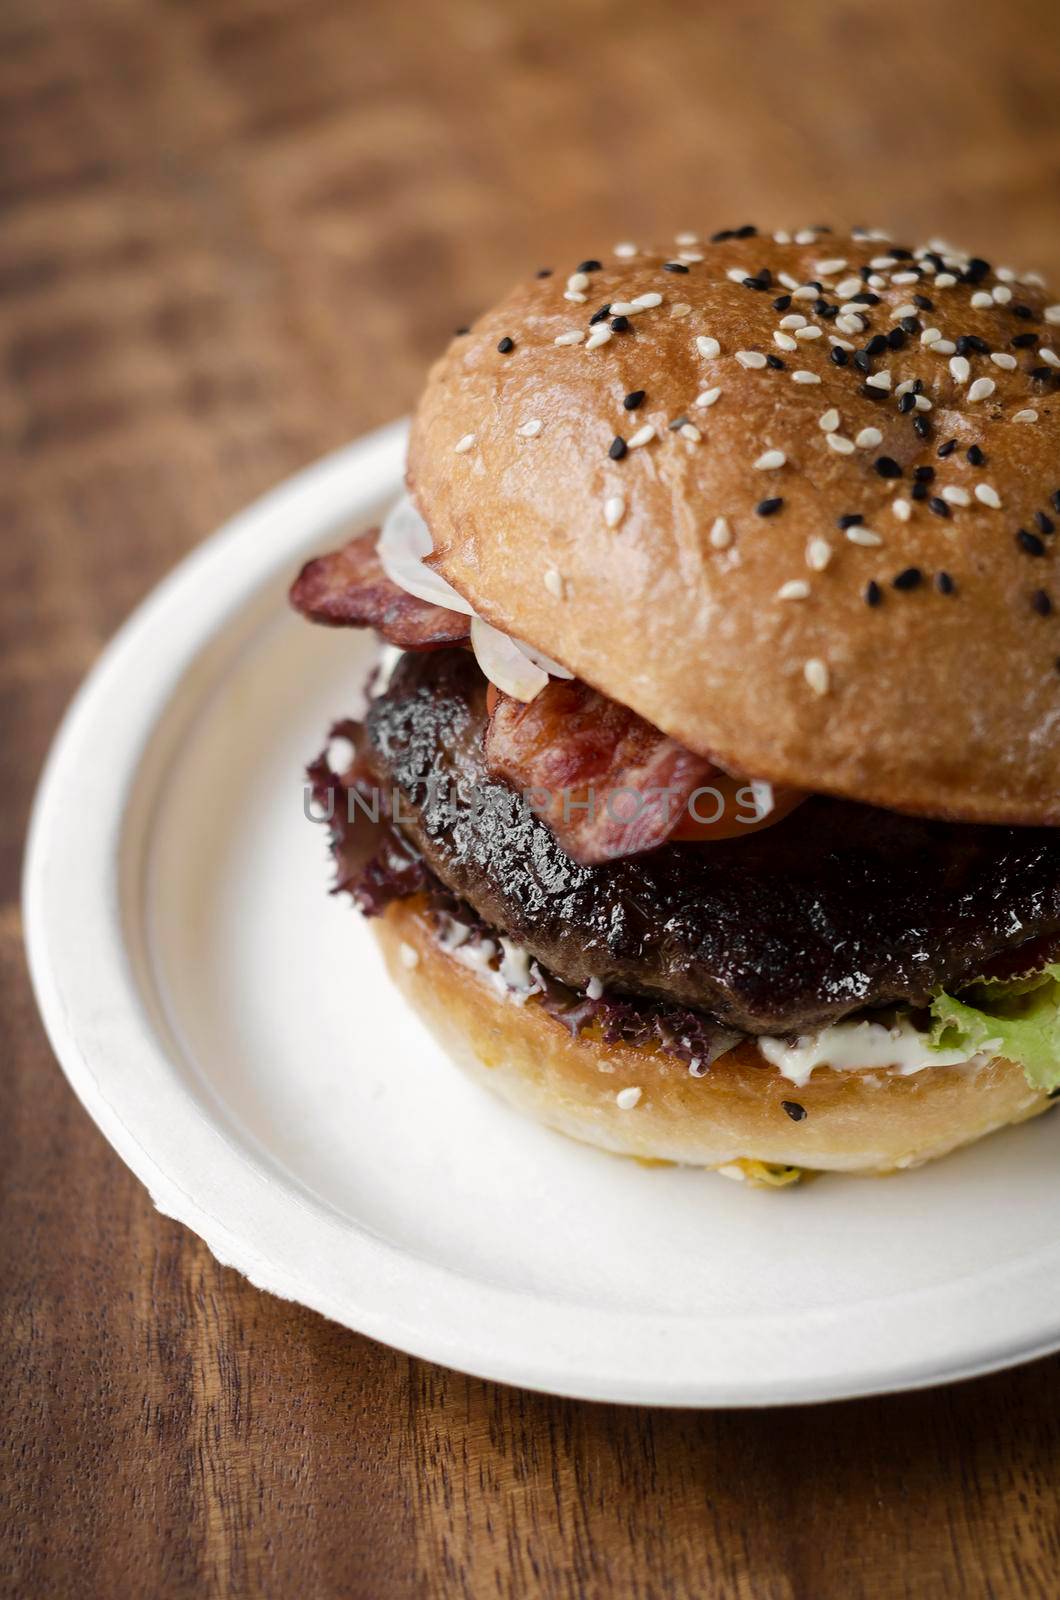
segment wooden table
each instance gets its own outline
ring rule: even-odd
[[[1053,1361],[938,1393],[760,1414],[665,1413],[560,1402],[472,1381],[399,1355],[253,1290],[153,1208],[75,1103],[44,1042],[24,975],[17,894],[22,830],[37,771],[64,703],[112,629],[167,568],[230,511],[317,454],[407,409],[443,340],[529,266],[571,263],[622,236],[665,239],[682,226],[883,221],[907,238],[947,231],[993,258],[1060,269],[1055,213],[1060,150],[1057,7],[1049,0],[758,3],[448,0],[6,0],[0,18],[0,636],[2,640],[2,1106],[0,1592],[25,1596],[699,1596],[786,1600],[863,1596],[1055,1596],[1060,1590],[1058,1364]]]

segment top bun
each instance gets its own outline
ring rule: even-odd
[[[1060,313],[1038,281],[936,244],[912,252],[864,230],[841,236],[822,229],[766,237],[744,227],[701,242],[682,234],[672,255],[620,246],[611,256],[525,283],[454,342],[432,371],[412,429],[408,484],[435,540],[431,562],[489,622],[538,648],[688,746],[739,773],[927,815],[1015,823],[1060,823],[1060,579],[1053,526],[1060,509]]]

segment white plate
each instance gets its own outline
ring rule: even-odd
[[[330,898],[325,830],[304,819],[302,766],[320,748],[329,721],[354,709],[368,646],[362,635],[309,627],[286,611],[284,591],[301,558],[328,545],[346,524],[367,526],[399,489],[406,433],[394,426],[321,462],[240,515],[160,586],[111,644],[70,710],[46,768],[34,815],[25,881],[26,934],[38,997],[57,1055],[89,1112],[165,1213],[183,1221],[254,1282],[400,1348],[473,1373],[574,1396],[672,1404],[746,1405],[823,1399],[934,1382],[1022,1360],[1060,1345],[1060,1122],[1051,1117],[991,1139],[967,1153],[889,1181],[822,1179],[796,1191],[758,1191],[685,1169],[648,1169],[576,1145],[522,1120],[450,1066],[388,986],[369,932],[345,899]]]

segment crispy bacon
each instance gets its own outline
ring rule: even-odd
[[[406,593],[386,576],[376,552],[377,529],[349,541],[342,549],[307,562],[289,592],[292,606],[312,621],[329,626],[373,627],[390,644],[409,650],[428,650],[460,642],[469,638],[469,618]]]
[[[584,866],[651,850],[670,837],[680,822],[691,794],[710,783],[717,769],[632,712],[579,681],[552,680],[530,704],[521,703],[496,690],[491,696],[493,706],[485,737],[485,759],[488,773],[527,795],[528,803],[548,825],[567,853]]]

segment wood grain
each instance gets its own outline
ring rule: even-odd
[[[883,221],[907,236],[945,232],[996,258],[1058,270],[1059,16],[1051,0],[741,3],[447,0],[7,0],[0,13],[0,805],[0,1162],[0,1452],[0,1592],[14,1596],[459,1596],[962,1597],[1055,1596],[1059,1587],[1060,1366],[1053,1361],[937,1393],[765,1414],[656,1413],[563,1402],[475,1382],[405,1358],[253,1290],[153,1208],[75,1104],[44,1043],[26,987],[17,900],[22,831],[36,773],[64,702],[112,629],[163,572],[226,514],[315,454],[406,409],[442,340],[529,265],[568,263],[622,236],[662,238],[696,224]]]

